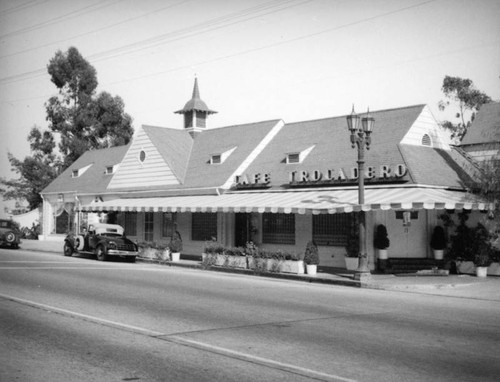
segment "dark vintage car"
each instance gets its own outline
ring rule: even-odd
[[[120,225],[99,223],[90,226],[88,231],[78,235],[70,234],[65,238],[64,245],[64,256],[71,256],[76,253],[95,255],[98,261],[105,261],[112,257],[121,257],[130,262],[135,262],[138,251],[137,245],[124,236],[124,230]]]
[[[9,246],[16,249],[19,248],[19,244],[21,243],[20,238],[20,234],[17,228],[16,228],[11,220],[4,219],[0,219],[0,246]]]

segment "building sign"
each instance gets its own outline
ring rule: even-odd
[[[240,189],[259,188],[266,188],[270,187],[271,177],[270,173],[257,173],[250,175],[244,174],[240,176],[235,177],[236,188]]]
[[[347,171],[342,168],[336,169],[331,169],[324,171],[317,170],[309,171],[293,171],[289,172],[289,184],[318,182],[325,181],[331,183],[343,183],[356,180],[358,179],[358,167],[354,167]],[[407,167],[403,164],[399,164],[394,166],[382,165],[378,168],[367,166],[365,170],[364,178],[368,180],[373,180],[384,181],[399,179],[405,176],[407,172]]]
[[[288,182],[290,186],[298,186],[343,185],[357,183],[358,175],[358,167],[353,167],[347,171],[343,168],[333,169],[329,169],[325,171],[317,170],[308,171],[302,170],[290,171],[288,174]],[[407,167],[403,164],[391,165],[382,165],[377,168],[372,166],[365,167],[364,177],[367,183],[398,182],[406,181],[404,177],[407,173]],[[270,188],[271,178],[271,173],[257,173],[255,174],[244,174],[235,177],[236,188],[240,189],[259,188]]]

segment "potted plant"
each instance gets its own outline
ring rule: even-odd
[[[307,274],[312,275],[316,275],[317,271],[317,266],[319,263],[319,258],[318,249],[314,241],[309,241],[306,246],[306,248],[304,256],[304,261],[306,265]]]
[[[446,248],[447,243],[444,229],[440,226],[435,226],[431,238],[431,240],[430,245],[433,250],[435,260],[442,260],[443,258],[444,249]]]
[[[357,217],[351,220],[349,229],[349,233],[345,247],[346,252],[345,257],[346,269],[351,270],[356,270],[359,266],[359,256],[360,252],[359,243],[359,221]]]
[[[168,245],[171,257],[171,261],[174,262],[179,261],[180,257],[180,252],[182,251],[183,247],[182,239],[180,234],[176,229]]]
[[[473,261],[476,268],[476,277],[486,277],[488,268],[492,262],[492,258],[493,250],[492,245],[490,241],[491,235],[488,231],[482,224],[478,223],[474,234],[476,249],[476,253]]]
[[[383,260],[387,260],[388,256],[387,253],[387,249],[390,245],[390,241],[388,237],[387,229],[384,224],[379,224],[376,229],[376,232],[374,238],[374,246],[378,252],[378,259]]]

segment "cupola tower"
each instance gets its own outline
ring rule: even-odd
[[[185,105],[183,109],[174,112],[176,113],[184,115],[184,127],[191,135],[193,137],[198,133],[202,131],[206,126],[206,120],[208,115],[218,113],[208,108],[205,102],[201,100],[199,91],[197,78],[195,78],[194,86],[193,90],[192,97]]]

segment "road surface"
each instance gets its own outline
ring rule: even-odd
[[[334,286],[164,266],[118,262],[100,262],[84,257],[67,258],[60,255],[0,249],[0,380],[41,381],[281,381],[497,381],[500,374],[500,302]]]

